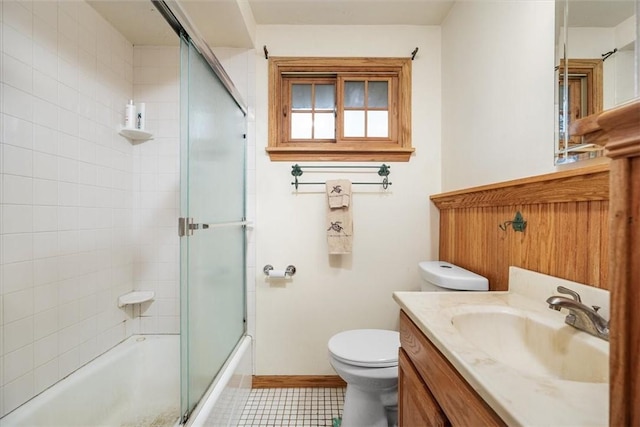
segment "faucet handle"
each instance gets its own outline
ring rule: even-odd
[[[577,292],[563,286],[558,286],[557,289],[558,292],[564,294],[570,295],[575,301],[581,303],[581,298],[579,294]]]

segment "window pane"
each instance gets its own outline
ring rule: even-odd
[[[388,137],[388,111],[367,111],[367,137]]]
[[[363,81],[349,81],[345,82],[344,91],[344,107],[364,107],[364,103],[365,85]]]
[[[309,113],[292,113],[291,118],[291,139],[312,139],[312,115]]]
[[[387,108],[388,104],[388,82],[384,81],[369,81],[368,84],[368,107],[381,108]]]
[[[335,139],[335,117],[334,113],[316,113],[315,116],[314,139]]]
[[[329,84],[319,84],[315,86],[315,109],[335,109],[335,85]]]
[[[292,109],[311,109],[311,84],[292,84]]]
[[[344,137],[365,137],[365,111],[344,111]]]

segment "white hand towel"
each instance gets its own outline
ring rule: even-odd
[[[353,225],[350,199],[351,191],[351,182],[347,180],[337,180],[335,181],[327,181],[327,196],[329,201],[327,215],[327,237],[329,254],[348,254],[352,252],[353,234]]]
[[[326,182],[326,190],[328,198],[329,207],[332,208],[348,207],[350,203],[351,191],[351,181],[344,179],[337,180],[331,180]]]
[[[329,209],[327,216],[327,237],[329,254],[348,254],[352,252],[353,232],[353,225],[351,211],[349,207],[343,208]]]

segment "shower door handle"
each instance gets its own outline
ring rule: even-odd
[[[244,218],[240,221],[220,223],[211,224],[203,223],[194,223],[193,218],[189,218],[179,217],[179,235],[180,237],[193,235],[194,230],[214,228],[218,228],[235,226],[250,227],[251,223]]]
[[[179,226],[178,233],[180,237],[193,235],[193,230],[203,229],[207,229],[211,226],[208,224],[202,224],[194,223],[193,218],[178,217]]]
[[[178,233],[180,237],[193,235],[194,225],[193,218],[178,217]]]

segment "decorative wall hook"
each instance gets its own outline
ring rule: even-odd
[[[499,224],[499,228],[503,230],[503,231],[507,231],[507,226],[511,225],[515,232],[524,232],[526,228],[527,222],[523,218],[522,214],[518,211],[517,211],[513,220],[504,222],[503,224]]]
[[[264,44],[263,48],[265,59],[269,59],[269,54],[267,48],[266,44],[265,46]]]
[[[411,53],[411,60],[414,60],[417,53],[419,49],[417,46]]]

